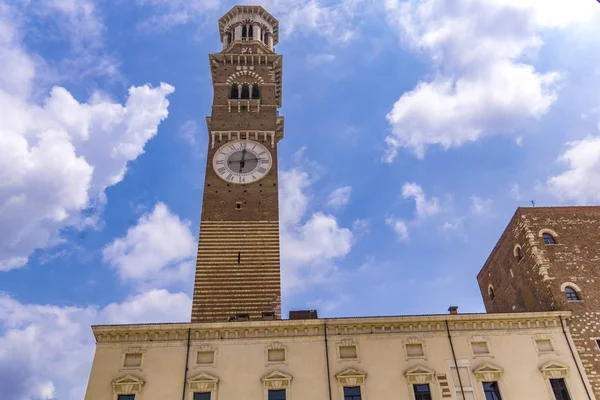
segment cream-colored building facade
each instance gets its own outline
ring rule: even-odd
[[[283,138],[283,117],[278,114],[282,96],[282,57],[273,50],[279,39],[278,21],[260,6],[235,6],[218,21],[223,51],[209,56],[214,92],[212,115],[207,118],[208,142],[207,163],[191,323],[93,326],[97,345],[85,400],[459,400],[594,400],[568,330],[569,312],[490,314],[459,314],[453,309],[445,315],[318,319],[315,312],[301,312],[281,321],[277,149],[278,142]]]
[[[568,312],[494,314],[456,314],[421,316],[292,320],[248,322],[156,324],[93,326],[97,347],[85,400],[162,400],[173,399],[192,400],[201,393],[211,400],[268,400],[268,390],[285,390],[285,400],[344,400],[344,387],[359,389],[361,400],[377,400],[390,399],[415,400],[414,385],[427,385],[433,399],[473,399],[486,399],[482,382],[497,382],[502,400],[555,399],[550,380],[563,380],[571,399],[593,399],[581,363],[572,350],[573,343],[565,323],[569,316]]]

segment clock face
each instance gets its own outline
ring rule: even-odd
[[[213,167],[218,176],[228,182],[238,184],[246,184],[255,182],[263,178],[270,171],[272,164],[272,158],[270,153],[266,147],[257,142],[249,140],[237,140],[226,143],[217,150],[213,158]]]

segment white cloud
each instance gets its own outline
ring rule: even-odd
[[[408,239],[408,228],[406,222],[401,219],[394,217],[387,217],[386,220],[386,224],[391,227],[400,241],[404,241]]]
[[[472,196],[471,199],[472,201],[471,210],[474,214],[481,215],[487,214],[490,212],[492,204],[492,200],[491,199],[487,199],[481,198],[477,196]]]
[[[422,187],[415,183],[405,183],[402,188],[402,195],[405,199],[412,198],[415,200],[416,209],[416,213],[418,217],[423,217],[437,214],[440,210],[439,201],[436,197],[432,197],[428,199],[424,193]]]
[[[460,0],[449,2],[442,0],[411,0],[404,2],[389,0],[387,6],[391,25],[399,28],[405,41],[414,48],[429,55],[433,61],[436,72],[431,80],[419,82],[413,90],[402,95],[387,116],[393,132],[385,139],[388,146],[384,161],[392,162],[400,148],[409,148],[419,157],[423,157],[428,146],[438,145],[444,148],[456,147],[492,134],[511,133],[529,121],[544,115],[555,100],[560,75],[554,71],[540,72],[524,60],[535,53],[543,43],[541,32],[549,28],[564,28],[585,22],[600,11],[599,5],[592,1],[573,4],[559,0],[546,1],[526,0],[492,0],[484,2],[473,0]]]
[[[366,234],[370,232],[370,227],[371,225],[369,220],[367,219],[358,219],[353,221],[352,226],[352,231],[357,235],[362,235]]]
[[[194,259],[196,252],[196,239],[190,230],[190,221],[183,221],[171,212],[164,203],[158,203],[152,212],[144,215],[138,220],[136,225],[128,229],[126,236],[114,240],[103,249],[103,261],[116,269],[121,279],[125,281],[131,281],[145,288],[159,284],[164,286],[172,282],[183,282],[190,281],[194,267]]]
[[[146,142],[156,135],[158,125],[168,114],[168,102],[166,98],[174,89],[170,85],[130,87],[125,106],[114,102],[103,93],[94,93],[86,103],[80,103],[64,88],[55,86],[41,104],[32,99],[33,86],[37,75],[35,57],[24,50],[16,27],[0,17],[0,59],[7,61],[0,64],[0,107],[3,116],[0,120],[0,238],[0,271],[23,267],[34,250],[58,243],[60,229],[69,226],[79,227],[94,223],[94,213],[105,201],[105,189],[118,183],[123,179],[128,163],[143,153]],[[55,1],[55,5],[69,9],[69,1]],[[8,9],[0,8],[1,16],[10,15]],[[82,214],[85,209],[87,217]]]
[[[335,189],[329,194],[327,205],[333,208],[338,210],[344,208],[349,202],[352,189],[351,186],[344,186]]]
[[[362,0],[327,2],[319,0],[267,0],[259,3],[255,2],[249,2],[262,6],[280,21],[280,35],[287,38],[297,35],[311,34],[325,37],[328,41],[344,44],[356,37],[357,31],[356,19]],[[161,30],[168,29],[181,24],[211,22],[220,17],[229,7],[233,7],[235,3],[218,0],[136,0],[137,4],[151,9],[154,15],[143,23],[141,27],[146,30]]]
[[[307,57],[307,65],[310,67],[318,67],[323,65],[334,61],[335,59],[335,55],[333,54],[324,53],[322,54],[309,54]]]
[[[30,304],[23,304],[6,295],[0,295],[0,378],[0,386],[3,399],[20,400],[48,400],[52,399],[81,400],[84,396],[94,351],[94,340],[90,326],[94,324],[103,324],[151,322],[171,322],[188,320],[191,306],[191,299],[183,293],[170,293],[165,290],[153,290],[125,300],[123,303],[114,303],[100,310],[96,307],[79,307]]]
[[[559,175],[548,178],[547,184],[551,191],[558,197],[565,200],[569,200],[579,204],[583,204],[596,203],[600,201],[600,136],[591,136],[584,139],[567,143],[567,148],[563,154],[558,158],[559,162],[566,165],[567,169]]]
[[[309,196],[305,193],[309,190],[311,183],[307,172],[297,169],[291,169],[280,174],[280,216],[282,281],[283,291],[299,288],[309,283],[321,283],[328,280],[336,269],[334,262],[344,257],[350,252],[354,237],[353,233],[348,229],[339,226],[335,217],[321,212],[308,213]]]

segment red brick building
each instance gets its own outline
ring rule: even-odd
[[[596,396],[600,396],[600,285],[600,207],[556,207],[518,208],[477,277],[487,312],[494,313],[566,310],[573,312],[569,328]]]

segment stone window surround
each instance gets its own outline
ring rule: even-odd
[[[278,342],[274,342],[270,344],[265,348],[265,366],[273,365],[276,364],[280,364],[287,365],[288,363],[288,346],[287,346],[282,343]],[[269,361],[269,350],[283,350],[284,352],[284,360],[282,361]]]
[[[127,374],[118,378],[111,382],[112,388],[112,399],[117,400],[119,395],[131,394],[135,395],[136,400],[142,400],[142,390],[145,383],[142,379],[132,375]]]
[[[560,244],[558,238],[560,237],[559,236],[554,230],[547,228],[543,228],[538,232],[538,236],[539,238],[543,238],[543,234],[547,233],[548,234],[552,235],[556,243],[547,245],[548,246],[555,246]]]
[[[359,347],[358,343],[355,341],[351,339],[345,339],[336,343],[336,349],[337,357],[339,362],[360,362]],[[341,347],[348,347],[350,346],[355,346],[356,350],[356,358],[342,358],[341,355]]]
[[[513,254],[514,256],[517,260],[519,264],[522,262],[525,257],[524,256],[522,252],[522,246],[519,244],[515,244],[514,248],[513,249]],[[519,250],[521,255],[519,256]]]
[[[361,400],[366,400],[365,382],[367,375],[366,373],[356,369],[349,368],[335,375],[338,385],[338,391],[339,399],[344,399],[344,387],[360,387]]]
[[[137,370],[142,371],[143,369],[145,354],[145,349],[138,347],[132,347],[126,349],[122,351],[120,359],[120,366],[119,371],[128,370]],[[125,366],[125,359],[127,354],[141,354],[141,360],[139,366]]]
[[[490,358],[494,358],[494,355],[493,355],[491,346],[491,342],[482,336],[474,336],[468,339],[470,349],[471,349],[473,359],[474,358],[480,358],[485,357]],[[488,353],[483,354],[477,354],[474,352],[473,345],[474,341],[475,343],[480,342],[485,342],[488,350]]]
[[[291,393],[290,388],[292,376],[281,371],[275,370],[262,378],[261,380],[263,383],[263,400],[268,400],[268,394],[269,390],[286,390],[286,400],[291,400]]]
[[[537,334],[539,335],[532,336],[533,345],[534,345],[536,352],[539,356],[550,354],[554,354],[557,355],[559,354],[557,350],[556,349],[556,344],[554,339],[552,336],[544,334]],[[549,340],[552,346],[553,350],[549,351],[541,351],[538,349],[537,342],[539,340]]]
[[[193,400],[194,393],[204,393],[208,392],[211,393],[211,400],[217,400],[218,392],[218,387],[219,379],[216,377],[206,373],[200,373],[187,379],[188,390],[188,394],[187,396],[188,400]]]
[[[217,365],[217,359],[218,351],[217,347],[210,345],[205,344],[201,345],[192,346],[190,350],[190,354],[191,358],[190,363],[190,369],[207,368],[205,367],[215,368]],[[197,364],[197,358],[198,352],[210,352],[210,351],[214,352],[213,361],[211,365],[210,363],[204,364]]]
[[[490,299],[490,301],[494,302],[496,298],[495,290],[492,284],[489,284],[487,289],[488,295],[488,296]]]
[[[415,338],[409,338],[405,340],[404,339],[403,347],[405,355],[405,359],[408,361],[409,360],[421,359],[422,360],[427,360],[426,341],[421,339]],[[422,348],[423,351],[423,355],[419,356],[412,356],[408,355],[407,345],[412,345],[414,344],[420,344]]]
[[[460,386],[455,384],[454,381],[453,370],[456,370],[456,374],[460,374],[460,369],[464,368],[468,371],[468,375],[469,381],[465,382],[463,378],[462,382],[463,388],[462,388],[465,392],[471,392],[475,396],[476,389],[473,383],[472,374],[470,366],[469,360],[463,359],[459,359],[455,362],[458,364],[458,370],[453,360],[448,360],[447,363],[449,369],[449,373],[448,375],[449,379],[450,387],[456,398],[458,398],[458,394],[461,390]]]
[[[566,365],[559,362],[549,362],[540,367],[540,371],[545,381],[546,386],[550,396],[549,398],[554,398],[554,393],[551,386],[550,379],[564,379],[565,385],[569,394],[570,398],[573,399],[572,393],[568,377],[569,375],[569,367]]]
[[[404,375],[407,381],[409,388],[408,388],[410,400],[415,400],[415,395],[413,387],[415,385],[428,384],[432,398],[436,399],[442,396],[435,393],[437,390],[437,385],[435,385],[434,377],[436,372],[422,365],[417,365],[405,371]]]
[[[483,387],[483,382],[497,382],[500,393],[502,399],[506,399],[503,393],[501,382],[503,381],[503,375],[504,371],[501,367],[488,363],[486,363],[472,370],[472,374],[479,383],[477,390],[479,398],[485,398],[485,395]]]
[[[579,298],[579,300],[567,300],[570,302],[575,302],[575,303],[584,301],[583,300],[582,292],[583,294],[583,292],[579,286],[574,283],[570,282],[564,282],[561,286],[561,292],[564,293],[567,287],[570,287],[576,291]]]

